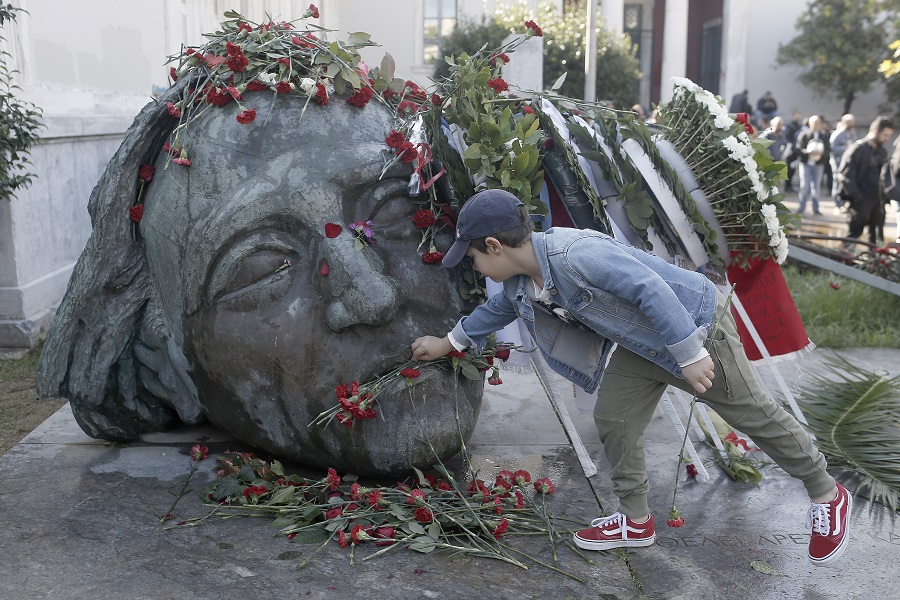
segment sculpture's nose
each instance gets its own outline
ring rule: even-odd
[[[327,258],[330,269],[328,277],[330,289],[334,298],[327,308],[325,314],[327,326],[335,332],[339,332],[353,325],[363,324],[377,326],[387,323],[394,317],[400,302],[400,295],[391,279],[384,275],[384,263],[371,247],[358,251],[344,240],[339,240],[344,243],[334,243]]]

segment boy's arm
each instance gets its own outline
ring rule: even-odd
[[[424,336],[416,339],[411,345],[414,360],[432,360],[445,355],[455,349],[463,349],[474,345],[480,351],[484,345],[484,337],[504,327],[516,319],[517,315],[512,303],[503,293],[492,295],[484,304],[480,305],[467,316],[462,317],[450,333],[442,338],[431,336]]]

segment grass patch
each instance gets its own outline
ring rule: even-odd
[[[0,456],[5,453],[57,410],[66,403],[64,399],[50,400],[37,400],[35,386],[35,374],[40,353],[39,347],[19,359],[0,359]]]
[[[790,266],[784,268],[784,275],[809,337],[818,346],[830,348],[867,347],[883,347],[900,348],[900,298],[859,282],[836,275],[826,271]]]

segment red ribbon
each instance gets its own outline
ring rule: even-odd
[[[419,176],[421,182],[422,180],[421,169],[430,163],[432,159],[432,152],[428,144],[421,142],[414,147],[419,149],[414,170]],[[445,173],[445,168],[442,166],[439,172],[426,182],[421,183],[421,190],[426,190],[433,185],[438,178]]]

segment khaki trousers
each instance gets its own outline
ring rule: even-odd
[[[831,490],[836,481],[826,472],[826,460],[797,420],[772,400],[761,387],[746,356],[736,330],[734,320],[729,311],[722,319],[710,349],[715,375],[712,386],[699,399],[715,410],[728,423],[745,434],[786,472],[803,482],[810,497],[823,496]],[[619,346],[613,354],[599,386],[594,418],[606,456],[612,468],[613,491],[620,501],[619,511],[631,518],[638,518],[650,513],[647,498],[649,487],[645,460],[644,432],[666,387],[671,384],[693,395],[695,391],[686,382],[653,363]],[[720,295],[718,313],[722,314],[723,300]]]

